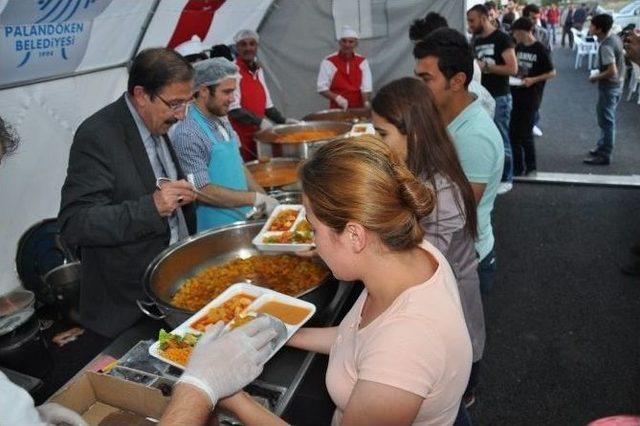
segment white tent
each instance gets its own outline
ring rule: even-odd
[[[75,130],[84,119],[119,96],[126,89],[126,64],[138,49],[153,46],[166,46],[176,35],[180,20],[189,14],[189,0],[67,0],[63,2],[28,0],[0,0],[0,59],[0,114],[20,135],[22,142],[17,153],[0,167],[0,294],[20,285],[14,263],[17,242],[24,231],[37,221],[57,215],[60,199],[60,189],[65,177],[69,149]],[[448,19],[450,26],[461,30],[464,25],[465,1],[456,0],[211,0],[217,8],[203,38],[206,45],[229,44],[237,30],[243,28],[257,29],[261,38],[260,58],[265,67],[269,87],[275,103],[287,116],[298,117],[327,107],[327,102],[315,93],[316,75],[320,60],[337,48],[336,29],[347,22],[363,34],[358,51],[369,59],[374,77],[374,90],[389,81],[412,73],[411,45],[406,32],[412,20],[422,17],[429,11],[439,12]]]

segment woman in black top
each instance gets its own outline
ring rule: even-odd
[[[511,90],[513,101],[513,107],[510,122],[510,138],[513,150],[514,175],[530,174],[536,170],[536,163],[534,141],[532,132],[535,118],[535,114],[539,107],[545,82],[555,77],[556,73],[552,63],[550,55],[542,43],[536,40],[533,34],[534,26],[533,22],[527,18],[520,18],[514,22],[511,28],[517,44],[515,50],[518,63],[518,84],[512,86]]]

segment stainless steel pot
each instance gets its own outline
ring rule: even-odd
[[[354,124],[360,122],[369,122],[371,119],[371,110],[367,108],[352,108],[345,111],[340,109],[330,109],[318,111],[314,113],[309,114],[302,119],[306,121],[337,121],[346,122]]]
[[[187,320],[194,312],[176,307],[171,304],[171,298],[187,278],[208,267],[225,263],[236,258],[247,258],[261,253],[250,243],[254,236],[258,234],[265,222],[266,221],[239,222],[220,228],[205,231],[169,247],[158,255],[147,268],[143,280],[144,289],[151,302],[138,301],[139,308],[147,315],[155,319],[164,319],[170,326],[175,327]],[[330,275],[328,279],[316,288],[298,296],[315,304],[317,308],[316,315],[320,315],[323,308],[329,305],[335,295],[339,283]],[[159,313],[152,312],[156,307]]]
[[[245,165],[252,174],[257,183],[268,191],[279,189],[286,187],[290,187],[298,184],[297,169],[301,161],[300,158],[280,157],[268,158],[268,161],[256,160],[246,162]],[[281,171],[293,172],[291,178],[279,175]]]
[[[288,191],[276,190],[269,192],[269,195],[275,198],[281,204],[302,204],[302,191]]]
[[[311,121],[288,125],[278,125],[271,128],[255,133],[254,139],[257,143],[259,159],[269,153],[264,152],[265,145],[277,144],[284,147],[285,155],[308,159],[317,147],[337,137],[343,136],[351,130],[352,125],[351,123],[335,121]],[[321,130],[330,130],[335,132],[337,136],[330,138],[305,140],[301,142],[286,143],[278,142],[278,138],[284,135],[288,135],[303,132]],[[293,147],[293,152],[287,147]]]
[[[50,289],[55,298],[55,302],[61,314],[66,317],[70,317],[73,311],[77,310],[79,299],[82,273],[81,272],[81,261],[73,261],[54,268],[44,275],[43,280]]]

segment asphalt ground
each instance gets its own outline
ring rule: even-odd
[[[583,57],[583,63],[580,69],[574,70],[575,52],[558,46],[553,51],[554,64],[558,73],[557,77],[549,82],[545,89],[541,112],[541,127],[544,134],[536,139],[538,171],[550,172],[625,175],[640,174],[640,107],[637,103],[637,93],[631,102],[626,101],[628,91],[626,87],[617,110],[617,137],[610,166],[591,166],[583,164],[582,160],[587,157],[587,151],[595,146],[600,134],[596,119],[597,85],[588,82],[587,60]]]
[[[640,277],[628,277],[619,272],[620,265],[632,259],[629,250],[630,244],[640,242],[640,189],[517,183],[512,191],[498,198],[493,216],[497,253],[498,271],[494,289],[484,300],[487,334],[487,341],[476,404],[469,410],[475,425],[584,425],[593,419],[618,414],[640,413]]]

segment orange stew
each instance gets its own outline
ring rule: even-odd
[[[333,138],[339,135],[340,133],[334,130],[309,130],[307,131],[303,131],[282,135],[278,135],[275,142],[280,143],[295,143],[312,141],[325,140]]]
[[[269,314],[280,319],[286,324],[295,325],[301,322],[306,318],[310,311],[305,308],[284,303],[277,301],[270,301],[256,309],[256,312]]]
[[[250,281],[256,284],[288,295],[295,296],[319,284],[328,274],[326,267],[311,260],[289,255],[280,255],[276,256],[254,256],[247,259],[236,259],[222,265],[207,268],[192,277],[187,279],[180,289],[173,296],[171,302],[174,306],[194,312],[200,309],[220,294],[231,284],[244,281]]]
[[[285,209],[280,211],[270,224],[268,231],[288,231],[293,225],[298,215],[299,211],[295,209]]]
[[[199,331],[206,331],[207,327],[215,324],[220,321],[222,321],[226,324],[235,318],[239,314],[245,310],[255,299],[255,297],[244,294],[238,294],[217,307],[211,308],[207,314],[191,324],[191,327]]]
[[[299,164],[292,162],[283,164],[277,163],[271,163],[251,165],[247,166],[249,169],[255,181],[262,187],[277,187],[290,185],[298,181],[297,170]]]

